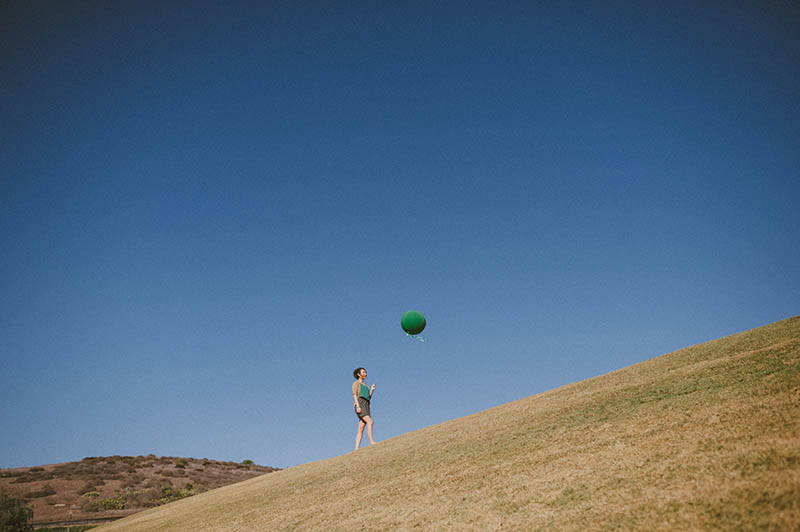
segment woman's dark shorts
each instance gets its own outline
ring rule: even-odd
[[[366,416],[370,416],[370,401],[362,397],[358,397],[358,404],[361,409],[361,413],[356,412],[357,418],[361,419]],[[354,409],[355,412],[355,406]]]

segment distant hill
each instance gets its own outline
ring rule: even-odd
[[[98,532],[313,530],[481,530],[800,530],[800,318],[793,318],[733,336],[687,348],[627,368],[387,440],[350,454],[287,469],[144,511],[98,528]]]
[[[33,524],[60,522],[76,522],[99,519],[123,517],[142,510],[275,471],[275,468],[256,465],[247,460],[244,464],[203,459],[150,456],[136,456],[88,457],[82,461],[13,469],[0,469],[0,490],[27,501],[34,510]]]

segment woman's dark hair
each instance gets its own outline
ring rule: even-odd
[[[366,369],[362,367],[361,367],[354,369],[353,374],[354,378],[357,379],[359,378],[359,374],[361,370]]]

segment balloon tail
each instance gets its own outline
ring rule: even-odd
[[[417,335],[413,335],[408,333],[406,333],[408,337],[418,340],[421,342],[425,342],[425,338],[422,337]]]

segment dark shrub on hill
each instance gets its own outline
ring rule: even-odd
[[[50,480],[54,478],[54,474],[41,467],[32,467],[27,472],[11,475],[17,477],[11,484],[23,483],[27,483],[45,480]]]
[[[126,498],[124,494],[120,494],[113,498],[103,499],[99,499],[95,497],[84,498],[80,505],[83,510],[89,512],[96,512],[106,510],[121,510],[125,508],[126,502]]]
[[[133,490],[126,493],[126,507],[133,508],[148,508],[158,506],[161,504],[161,500],[162,492],[160,488],[148,488],[150,489]]]
[[[144,489],[155,488],[160,488],[162,484],[159,480],[150,478],[144,481],[145,482],[141,485]]]
[[[122,485],[123,488],[131,488],[136,486],[144,481],[145,477],[139,473],[128,476],[125,480]]]
[[[165,504],[170,502],[194,495],[196,493],[192,484],[187,484],[186,488],[180,489],[170,487],[166,487],[162,488],[162,493],[161,502]]]
[[[74,478],[81,475],[82,469],[82,464],[78,462],[79,463],[72,463],[60,465],[56,466],[53,472],[57,478],[70,479]]]
[[[41,489],[30,492],[25,496],[29,499],[45,497],[57,494],[56,490],[49,484],[45,484]]]
[[[4,493],[0,493],[0,532],[32,532],[33,528],[30,522],[33,516],[33,511],[24,505],[20,500],[8,496]]]

